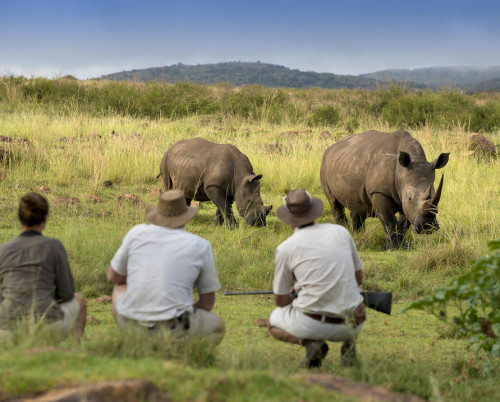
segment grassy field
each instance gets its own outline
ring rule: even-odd
[[[16,212],[19,197],[28,191],[44,191],[52,207],[46,235],[59,238],[66,247],[78,289],[89,299],[90,320],[81,346],[66,340],[49,349],[50,338],[20,335],[14,346],[4,347],[0,356],[0,391],[10,394],[32,394],[59,386],[104,379],[150,378],[175,400],[349,400],[323,388],[304,385],[305,371],[296,369],[304,354],[303,349],[272,340],[263,328],[255,327],[254,319],[268,316],[274,307],[271,299],[263,296],[229,297],[218,294],[215,311],[227,322],[227,336],[215,351],[194,343],[178,350],[157,342],[145,343],[119,335],[112,321],[109,304],[97,302],[96,297],[112,292],[105,280],[106,270],[125,233],[134,225],[144,221],[144,207],[157,201],[151,190],[162,185],[157,177],[161,155],[177,140],[199,136],[217,142],[234,144],[251,159],[256,174],[263,173],[261,193],[264,203],[274,205],[265,228],[251,228],[242,221],[235,230],[215,226],[215,206],[205,202],[196,218],[186,228],[211,242],[223,290],[272,289],[274,248],[291,234],[291,229],[281,224],[273,214],[287,191],[301,186],[326,202],[320,222],[334,221],[319,183],[319,166],[325,149],[347,133],[344,126],[309,127],[304,124],[253,122],[237,117],[194,116],[175,120],[136,118],[113,115],[98,117],[79,112],[61,114],[35,108],[22,107],[0,113],[0,135],[28,139],[30,143],[0,143],[12,156],[0,166],[0,242],[6,242],[20,233]],[[407,234],[412,250],[381,252],[384,236],[379,221],[368,219],[366,231],[353,235],[365,266],[365,290],[393,291],[396,304],[391,317],[371,311],[359,340],[360,367],[341,368],[338,346],[333,345],[323,367],[315,372],[333,374],[434,400],[487,401],[500,399],[497,383],[498,372],[481,375],[483,358],[466,349],[466,340],[455,340],[452,329],[423,312],[398,313],[403,306],[467,271],[470,261],[487,253],[487,242],[500,236],[499,202],[500,192],[499,160],[479,161],[466,155],[468,131],[460,124],[454,129],[424,127],[409,131],[421,142],[429,161],[443,152],[450,152],[450,163],[435,176],[446,174],[438,218],[442,229],[433,235]],[[385,123],[361,120],[357,132],[373,129],[384,131],[397,129]],[[117,199],[127,193],[141,197],[135,202]],[[500,143],[500,131],[487,134],[494,143]]]

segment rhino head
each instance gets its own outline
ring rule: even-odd
[[[398,188],[403,210],[405,216],[413,226],[414,231],[418,233],[430,233],[439,229],[439,224],[436,218],[443,185],[444,174],[441,178],[438,188],[434,192],[435,169],[443,168],[448,163],[449,157],[449,153],[442,153],[435,161],[429,162],[425,160],[417,160],[413,161],[408,153],[404,152],[400,152],[399,159],[399,167],[397,175]]]
[[[261,227],[266,225],[266,217],[272,209],[272,205],[268,206],[264,206],[263,202],[260,195],[260,180],[263,175],[252,175],[254,174],[245,176],[241,182],[237,185],[235,196],[236,207],[239,213],[247,222],[249,224],[253,226]]]

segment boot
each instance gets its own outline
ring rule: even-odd
[[[302,343],[306,348],[306,355],[299,367],[302,368],[310,368],[321,367],[322,361],[326,356],[328,352],[329,348],[325,341],[319,340],[306,340]]]
[[[342,346],[341,349],[341,365],[345,367],[351,367],[358,362],[357,361],[355,346],[355,343],[349,341],[345,341]]]

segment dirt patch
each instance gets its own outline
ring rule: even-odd
[[[368,384],[359,383],[337,376],[329,374],[309,374],[304,378],[306,385],[315,385],[323,387],[330,390],[335,391],[343,395],[356,397],[365,402],[376,402],[380,401],[389,402],[423,402],[425,400],[417,396],[409,394],[395,393],[385,388]]]

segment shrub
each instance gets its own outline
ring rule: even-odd
[[[447,320],[446,305],[453,301],[459,301],[459,313],[453,317],[453,321],[457,328],[456,337],[469,337],[469,346],[476,345],[475,352],[484,351],[491,360],[484,365],[484,371],[488,370],[493,362],[500,357],[500,239],[489,243],[492,255],[475,260],[471,270],[466,274],[457,278],[448,286],[435,289],[432,295],[419,299],[404,310],[415,309],[426,310],[443,320]]]
[[[329,105],[322,105],[314,108],[308,119],[308,124],[311,126],[315,126],[320,125],[325,126],[330,125],[328,126],[333,126],[337,125],[340,119],[340,114],[338,109],[333,106]]]

